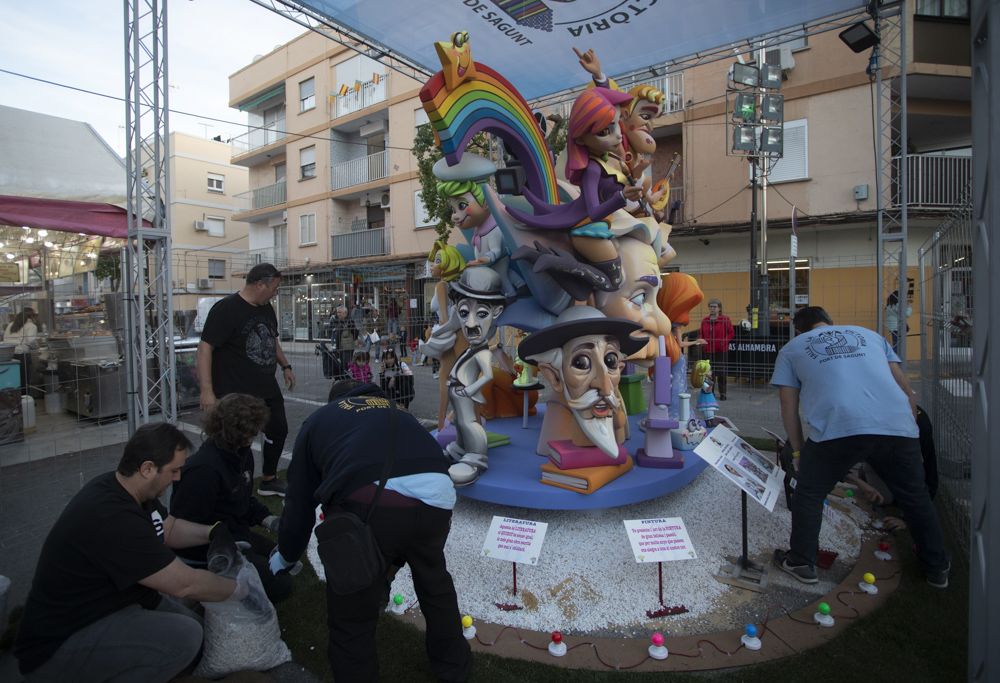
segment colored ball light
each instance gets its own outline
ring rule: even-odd
[[[821,602],[818,606],[817,611],[822,615],[826,616],[830,614],[830,606],[825,602]]]
[[[745,628],[745,634],[750,638],[756,637],[758,632],[756,626],[752,624],[747,624]]]
[[[887,542],[883,541],[878,544],[878,549],[883,552],[887,552],[888,551],[890,546]]]
[[[404,598],[402,594],[396,594],[393,598],[393,603],[398,606],[403,604],[404,602]]]
[[[657,647],[663,646],[665,639],[662,633],[658,632],[654,632],[650,639],[652,644]]]
[[[854,489],[846,489],[845,494],[846,498],[853,498],[855,494],[853,490]]]
[[[869,572],[864,573],[862,578],[864,582],[870,585],[874,584],[876,579],[874,575]]]
[[[461,620],[461,624],[463,628],[468,628],[472,626],[473,622],[473,618],[469,615],[464,615]]]
[[[563,641],[563,634],[559,631],[553,631],[551,634],[551,642],[558,644]]]

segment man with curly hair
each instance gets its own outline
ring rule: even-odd
[[[252,529],[258,526],[273,532],[277,531],[279,519],[251,494],[255,464],[250,445],[268,421],[269,412],[264,400],[245,394],[235,393],[224,396],[204,418],[203,429],[206,438],[196,453],[187,460],[181,480],[174,484],[170,504],[170,513],[177,518],[208,525],[223,522],[236,541],[250,544],[243,554],[257,569],[268,597],[274,602],[284,599],[291,592],[291,579],[286,575],[275,576],[267,569],[268,557],[275,543]],[[191,566],[202,567],[206,566],[208,545],[201,545],[178,551],[178,555]]]

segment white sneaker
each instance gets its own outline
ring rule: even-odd
[[[473,484],[479,477],[481,470],[465,462],[459,462],[449,467],[448,473],[453,482],[456,487],[461,487]]]

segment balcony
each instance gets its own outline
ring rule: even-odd
[[[280,269],[287,268],[289,264],[288,253],[286,248],[269,247],[265,248],[255,249],[248,250],[247,254],[245,258],[234,255],[232,263],[232,270],[234,275],[245,275],[250,268],[261,263],[270,263]]]
[[[661,91],[665,95],[663,114],[669,114],[682,111],[684,108],[684,90],[683,73],[674,73],[646,80],[642,80],[623,89],[629,90],[633,87],[644,84],[652,86]]]
[[[972,157],[961,157],[936,154],[918,154],[906,156],[907,166],[908,206],[912,208],[942,208],[949,209],[962,204],[972,179]],[[897,188],[900,175],[900,157],[893,157],[893,202],[898,205]]]
[[[286,181],[282,181],[270,185],[254,189],[235,195],[237,212],[247,212],[285,204],[287,200],[286,193]]]
[[[333,114],[335,118],[347,115],[386,100],[388,95],[388,84],[389,74],[381,74],[378,84],[371,81],[364,83],[356,92],[352,87],[347,94],[341,95],[336,92],[330,94],[334,99],[334,109]]]
[[[338,260],[361,257],[385,255],[391,253],[391,227],[382,227],[341,234],[331,235],[331,260]]]
[[[285,117],[260,126],[249,126],[247,132],[230,140],[233,158],[239,157],[256,151],[274,144],[286,138]]]
[[[332,171],[331,190],[337,190],[386,178],[388,167],[388,151],[383,151],[373,154],[333,165]]]

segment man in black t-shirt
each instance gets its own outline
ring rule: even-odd
[[[15,643],[20,670],[29,683],[44,681],[86,682],[131,679],[154,682],[171,680],[194,659],[202,645],[202,627],[196,615],[168,596],[205,601],[242,600],[248,593],[247,575],[241,571],[236,581],[189,567],[176,558],[171,549],[210,543],[235,554],[235,547],[225,527],[210,527],[171,517],[157,500],[172,482],[178,480],[191,442],[173,425],[160,423],[141,426],[127,444],[117,470],[93,478],[68,503],[44,542]]]
[[[282,274],[271,264],[263,263],[255,266],[247,273],[245,285],[240,291],[224,298],[212,307],[205,322],[197,352],[197,366],[202,410],[209,411],[220,397],[230,393],[244,393],[263,399],[270,412],[270,419],[263,429],[262,480],[257,494],[284,496],[285,486],[277,477],[277,467],[288,432],[287,422],[282,394],[275,376],[276,366],[281,366],[286,389],[294,389],[295,375],[279,343],[276,313],[269,302],[277,292]]]

